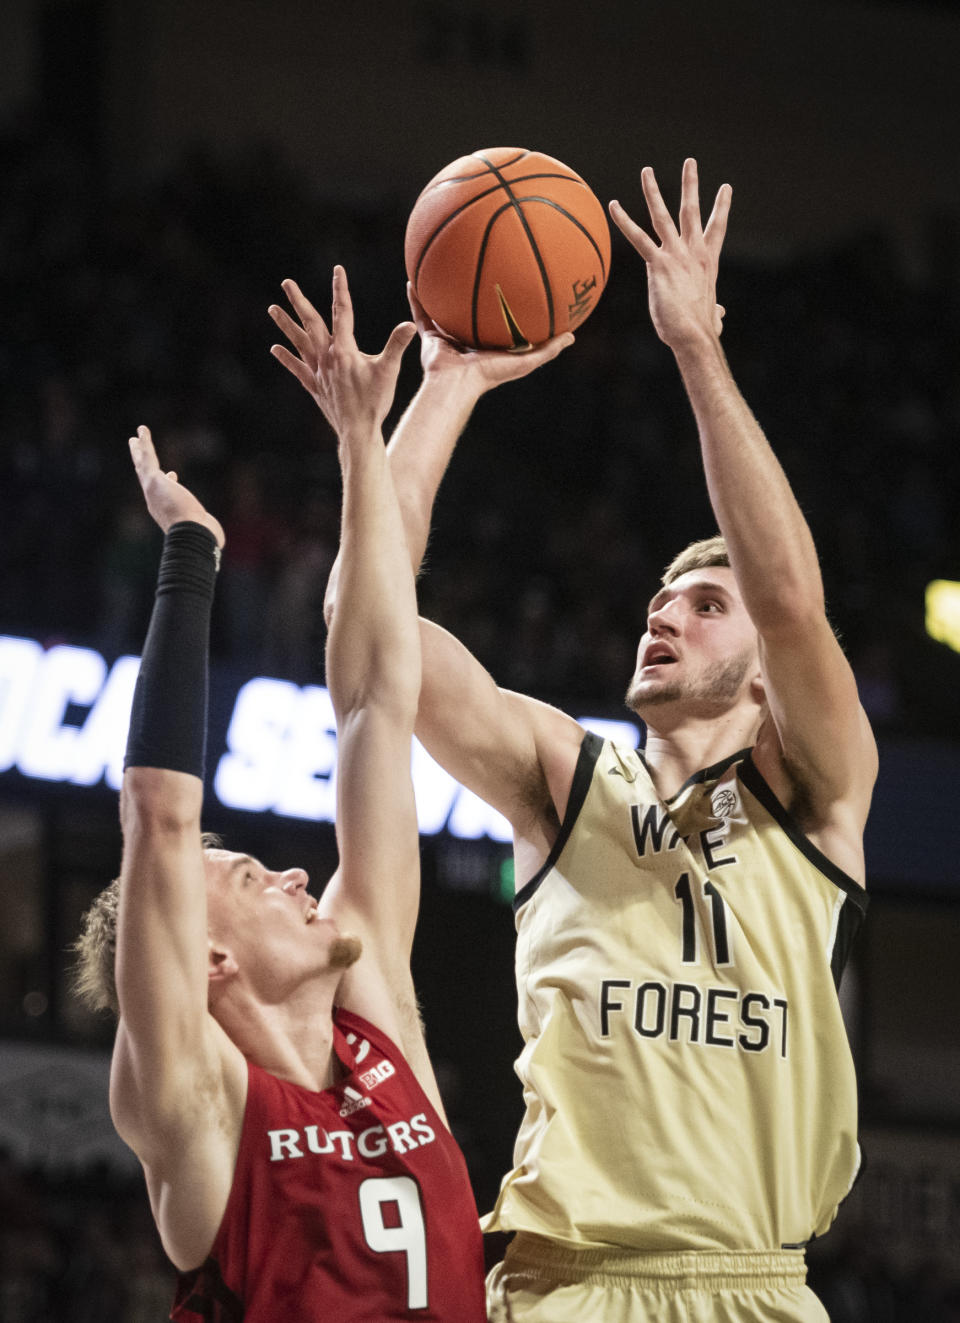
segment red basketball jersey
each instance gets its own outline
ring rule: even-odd
[[[340,1009],[335,1013],[334,1050],[349,1074],[332,1088],[317,1092],[281,1080],[248,1062],[248,1096],[233,1182],[223,1221],[208,1259],[198,1270],[181,1276],[171,1318],[186,1323],[200,1318],[210,1323],[389,1323],[404,1320],[445,1323],[485,1323],[483,1255],[478,1217],[463,1156],[397,1047],[375,1025]]]

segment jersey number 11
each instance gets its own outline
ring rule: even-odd
[[[699,964],[697,933],[696,912],[689,874],[684,872],[676,883],[675,894],[682,907],[682,964]],[[712,929],[715,963],[719,966],[732,964],[728,939],[725,903],[711,881],[707,879],[702,890],[711,904]]]

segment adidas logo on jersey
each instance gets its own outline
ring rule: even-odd
[[[340,1117],[346,1117],[363,1108],[371,1105],[371,1099],[365,1096],[347,1084],[344,1088],[345,1100],[339,1111]]]

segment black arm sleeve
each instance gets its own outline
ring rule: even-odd
[[[173,524],[165,535],[155,600],[134,694],[124,766],[144,766],[183,772],[203,779],[206,738],[210,618],[220,551],[210,530],[192,521]]]

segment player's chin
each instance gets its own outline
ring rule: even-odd
[[[645,710],[658,707],[682,698],[682,690],[679,685],[661,680],[640,680],[632,682],[626,694],[625,703],[628,708],[642,718]]]
[[[329,953],[328,963],[331,970],[346,970],[356,963],[362,953],[362,943],[360,938],[351,934],[339,934],[332,942]]]

